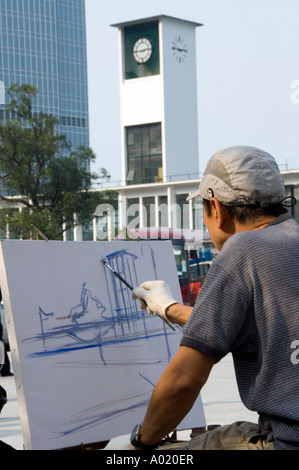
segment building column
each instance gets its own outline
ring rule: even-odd
[[[121,230],[127,227],[127,198],[125,194],[119,193],[118,198],[118,226],[119,230]]]
[[[79,226],[74,227],[74,241],[82,241],[83,239],[83,230],[81,225],[77,225]]]
[[[97,219],[95,215],[94,214],[93,221],[93,241],[97,241]]]
[[[146,214],[143,205],[143,198],[141,197],[139,197],[139,227],[142,228],[146,227]]]
[[[176,199],[176,195],[175,193],[174,186],[172,186],[167,188],[168,206],[168,226],[171,228],[176,229],[177,227],[177,220]]]
[[[193,200],[190,200],[189,203],[189,229],[192,230],[194,229],[192,228],[195,228],[193,217]]]
[[[159,196],[155,196],[155,227],[159,227]]]

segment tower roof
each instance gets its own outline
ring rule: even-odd
[[[159,16],[154,16],[141,19],[132,20],[125,22],[117,23],[110,25],[113,27],[121,28],[127,26],[131,26],[137,24],[155,21],[160,21],[164,19],[168,19],[173,20],[178,22],[187,23],[196,27],[201,26],[203,26],[203,24],[192,21],[182,19],[166,15],[157,15]]]

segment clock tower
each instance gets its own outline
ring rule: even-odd
[[[119,29],[121,118],[122,136],[122,173],[127,185],[169,181],[186,179],[192,175],[198,174],[199,169],[197,103],[196,54],[196,29],[201,24],[162,15],[160,16],[111,25]]]

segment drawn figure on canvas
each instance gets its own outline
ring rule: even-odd
[[[74,306],[70,308],[70,311],[64,315],[53,313],[55,312],[46,313],[42,307],[39,307],[39,312],[42,336],[44,344],[45,345],[47,339],[53,338],[55,336],[67,335],[79,341],[92,341],[99,338],[100,333],[100,327],[106,307],[102,303],[97,296],[93,296],[90,290],[86,286],[86,282],[83,282],[80,297],[80,302]]]
[[[170,357],[168,338],[169,331],[156,319],[145,314],[139,307],[138,303],[132,299],[131,291],[109,272],[103,268],[106,299],[105,305],[96,293],[91,291],[86,281],[82,282],[79,301],[64,313],[55,311],[47,311],[40,305],[38,309],[40,320],[41,334],[34,338],[30,338],[26,340],[42,340],[44,350],[33,354],[38,355],[61,354],[77,349],[89,347],[99,348],[102,362],[106,364],[103,351],[103,347],[136,340],[147,339],[153,336],[165,336],[166,357]],[[137,255],[123,249],[109,254],[106,257],[113,268],[133,285],[138,285],[140,281],[136,264],[139,258]],[[156,279],[156,265],[153,252],[150,247],[141,246],[141,258],[147,258],[147,271],[151,270]],[[99,292],[103,291],[103,284],[99,288]]]

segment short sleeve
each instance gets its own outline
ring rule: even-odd
[[[250,301],[242,292],[242,286],[238,280],[216,263],[210,269],[207,277],[200,292],[189,320],[183,330],[183,337],[181,341],[181,345],[191,347],[211,356],[218,361],[228,353],[233,352],[235,348],[247,342],[244,336],[246,328],[243,327],[247,323],[248,317],[248,312],[250,308]]]

